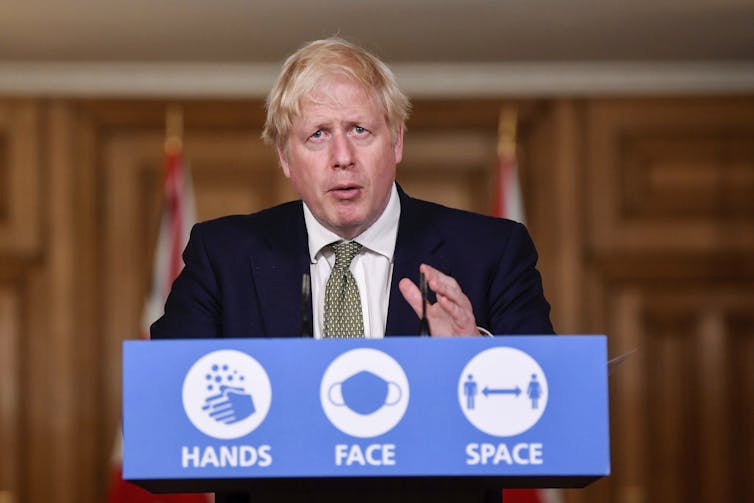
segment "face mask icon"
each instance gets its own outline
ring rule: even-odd
[[[357,413],[364,415],[372,414],[383,406],[391,406],[396,404],[400,401],[402,394],[400,386],[394,382],[388,381],[369,371],[363,370],[351,376],[343,381],[332,384],[328,391],[328,399],[335,406],[345,406]]]

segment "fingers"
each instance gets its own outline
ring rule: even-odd
[[[437,303],[428,306],[427,313],[433,335],[445,336],[460,335],[474,335],[478,333],[471,303],[455,279],[426,264],[421,264],[420,271],[426,275],[428,286],[436,293]],[[408,278],[403,278],[399,283],[399,289],[406,300],[418,317],[422,317],[422,295],[416,284]]]
[[[447,297],[443,296],[438,296],[438,303],[451,319],[458,335],[464,335],[477,334],[476,321],[469,303],[468,309],[452,301]]]
[[[478,334],[472,306],[468,298],[464,293],[455,279],[426,264],[422,264],[419,269],[426,277],[430,288],[435,292],[437,299],[437,304],[448,318],[451,335],[467,335]]]
[[[402,278],[399,283],[399,289],[405,299],[419,317],[422,315],[422,297],[419,289],[414,282],[407,278]]]
[[[471,311],[471,304],[467,297],[463,292],[455,279],[426,264],[420,265],[420,272],[424,273],[427,279],[429,286],[435,293],[439,302],[443,297],[448,302],[457,306],[462,310],[466,310]],[[456,313],[457,309],[451,309],[450,305],[447,303],[445,307]]]

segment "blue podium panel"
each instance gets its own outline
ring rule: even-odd
[[[531,486],[579,486],[610,472],[606,338],[602,336],[518,336],[486,338],[452,338],[400,337],[377,340],[246,339],[130,341],[124,343],[123,431],[124,435],[123,476],[150,488],[214,490],[221,481],[274,479],[461,478],[524,480]]]

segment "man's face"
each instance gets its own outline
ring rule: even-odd
[[[284,173],[320,223],[343,238],[352,239],[361,233],[377,220],[387,205],[396,170],[396,165],[402,158],[402,129],[393,142],[383,109],[374,92],[367,91],[347,78],[339,76],[328,76],[321,80],[310,95],[302,100],[301,115],[294,119],[285,147],[278,152]]]

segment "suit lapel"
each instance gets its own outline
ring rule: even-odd
[[[250,258],[256,291],[264,327],[264,335],[268,337],[295,337],[301,334],[302,309],[300,296],[302,276],[310,271],[307,243],[308,238],[301,203],[289,205],[280,217],[274,217],[266,227],[266,246]],[[308,307],[311,320],[311,303]]]
[[[308,239],[301,203],[297,202],[281,211],[281,215],[272,218],[266,228],[266,247],[256,250],[250,258],[252,274],[264,327],[264,337],[295,337],[301,334],[301,301],[300,296],[302,275],[309,272]],[[431,209],[407,196],[399,186],[398,190],[401,203],[401,213],[395,251],[386,329],[386,335],[417,335],[419,327],[419,318],[403,297],[398,288],[399,281],[406,277],[419,284],[419,264],[426,263],[448,274],[453,273],[443,251],[444,240],[432,220]],[[312,308],[310,303],[308,307],[310,321]]]
[[[398,284],[402,278],[406,277],[419,284],[419,267],[421,263],[426,263],[447,273],[452,274],[443,251],[444,240],[432,222],[430,211],[415,200],[409,197],[398,187],[401,203],[401,213],[396,245],[386,328],[386,335],[417,335],[419,328],[419,318],[400,292]]]

